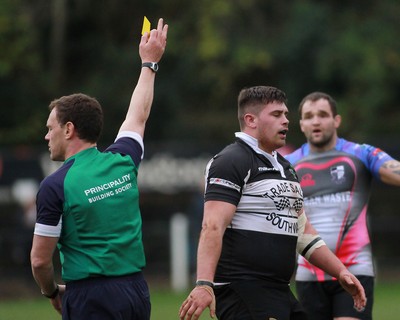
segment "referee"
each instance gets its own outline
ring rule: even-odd
[[[48,143],[51,160],[64,162],[60,168],[42,181],[37,196],[37,216],[31,253],[31,263],[33,275],[43,295],[50,299],[52,305],[62,315],[62,319],[102,320],[111,319],[150,319],[150,299],[147,284],[141,272],[145,265],[145,257],[142,241],[141,220],[137,182],[138,168],[143,156],[143,138],[153,99],[155,77],[159,61],[163,55],[166,45],[168,26],[164,24],[163,19],[159,19],[157,28],[142,35],[138,50],[142,61],[142,69],[124,121],[114,142],[104,152],[100,152],[96,146],[103,124],[102,108],[96,99],[80,93],[62,97],[51,102],[45,139]],[[64,285],[56,283],[52,258],[57,246],[59,251]]]

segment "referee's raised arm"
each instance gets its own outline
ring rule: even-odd
[[[139,52],[142,63],[142,69],[136,86],[133,92],[126,118],[122,124],[119,131],[132,131],[144,136],[145,125],[150,113],[153,100],[155,75],[158,69],[158,63],[162,57],[165,50],[168,30],[168,25],[163,23],[163,18],[159,19],[157,29],[152,29],[149,34],[146,32],[142,37],[139,46]]]

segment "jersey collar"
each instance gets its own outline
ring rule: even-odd
[[[277,157],[277,152],[275,151],[272,152],[272,155],[264,151],[258,147],[258,140],[251,136],[243,132],[236,132],[235,135],[238,138],[242,140],[254,150],[255,152],[264,156],[270,161],[274,168],[280,171],[282,177],[286,178],[282,165],[278,162]]]

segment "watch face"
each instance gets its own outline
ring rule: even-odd
[[[155,71],[159,71],[158,70],[159,67],[157,63],[153,63],[151,68]]]

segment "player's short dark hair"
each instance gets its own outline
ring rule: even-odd
[[[287,103],[286,95],[283,91],[277,88],[269,86],[255,86],[253,87],[245,88],[240,91],[238,98],[238,117],[241,128],[244,123],[244,116],[250,109],[253,113],[257,114],[264,108],[266,104],[276,102],[283,103]]]
[[[304,105],[306,101],[310,101],[314,102],[323,99],[327,100],[330,106],[331,111],[334,117],[338,114],[336,101],[328,94],[323,92],[312,92],[303,98],[299,105],[299,109],[298,109],[300,117],[301,118],[302,117],[302,113],[303,105]]]
[[[97,142],[101,133],[103,126],[103,112],[101,106],[98,101],[94,98],[81,93],[76,93],[53,100],[49,106],[50,111],[56,108],[58,121],[61,126],[65,125],[68,122],[72,122],[80,139],[93,143]]]

